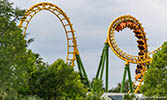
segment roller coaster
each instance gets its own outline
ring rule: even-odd
[[[97,71],[96,75],[96,79],[102,79],[103,77],[104,71],[104,67],[106,67],[105,79],[105,90],[107,93],[108,89],[108,83],[109,74],[108,76],[109,70],[108,72],[109,64],[109,47],[110,47],[116,56],[125,61],[125,68],[120,92],[124,92],[124,87],[125,83],[126,73],[128,73],[130,88],[129,92],[132,93],[136,93],[138,92],[143,81],[144,74],[146,73],[150,63],[152,59],[153,58],[149,57],[162,48],[160,47],[155,50],[151,52],[148,51],[148,46],[147,41],[146,34],[144,31],[144,29],[139,21],[135,18],[129,15],[124,15],[126,16],[121,16],[114,20],[110,26],[109,26],[107,34],[107,39],[106,39],[104,48],[103,48],[101,57]],[[64,29],[66,35],[67,43],[67,52],[66,63],[70,64],[71,66],[75,66],[75,60],[76,60],[80,75],[81,78],[86,80],[87,84],[91,89],[88,78],[81,59],[79,51],[77,47],[77,42],[75,34],[75,32],[69,18],[63,10],[57,6],[51,3],[46,2],[42,2],[35,5],[28,9],[23,17],[20,21],[19,26],[23,31],[24,36],[25,35],[29,24],[32,18],[39,12],[43,10],[46,10],[52,13],[58,18],[62,25]],[[134,34],[137,39],[138,46],[139,52],[138,51],[138,56],[131,55],[126,53],[120,49],[115,40],[115,31],[119,32],[126,28],[128,28],[133,31]],[[130,63],[132,63],[137,64],[135,72],[135,82],[132,84],[130,69]],[[136,82],[140,82],[137,85]]]

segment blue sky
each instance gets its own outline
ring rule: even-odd
[[[167,0],[8,0],[12,2],[17,6],[22,9],[27,9],[36,4],[42,2],[49,2],[54,4],[58,6],[69,16],[75,30],[76,30],[76,34],[79,51],[84,65],[90,79],[95,77],[100,57],[106,38],[108,28],[114,19],[120,16],[129,14],[137,18],[141,22],[143,27],[144,27],[147,34],[148,41],[149,47],[149,51],[153,50],[160,46],[167,38],[167,12],[166,14],[167,8]],[[41,11],[33,18],[29,25],[27,32],[31,34],[27,37],[36,39],[30,46],[30,47],[34,52],[39,53],[44,60],[49,63],[53,63],[57,58],[61,58],[65,60],[66,56],[66,39],[64,31],[60,23],[56,17],[52,14],[46,11]],[[133,33],[127,29],[121,32],[116,33],[116,40],[121,49],[130,54],[136,55],[138,50],[136,40]],[[110,65],[110,88],[115,87],[118,82],[121,82],[123,74],[124,64],[125,62],[121,60],[115,55],[113,53],[110,48],[109,54],[110,52],[110,61],[109,59]],[[135,64],[131,64],[131,69],[132,77],[133,81],[134,79]]]

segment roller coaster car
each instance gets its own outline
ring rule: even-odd
[[[146,66],[146,63],[142,63],[142,66]]]
[[[144,66],[147,66],[146,63],[142,63],[142,71],[145,72],[146,71],[146,67]]]
[[[142,75],[141,74],[137,74],[136,76],[135,74],[135,79],[137,80],[142,78]]]
[[[138,45],[138,48],[141,50],[145,50],[146,49],[145,45]]]
[[[132,25],[133,24],[132,21],[127,21],[126,23],[128,28],[130,28]]]
[[[141,39],[145,36],[142,34],[135,34],[135,36],[139,39]]]
[[[143,75],[143,70],[141,70],[137,68],[136,67],[135,74],[135,78],[136,80],[141,79],[144,74]]]
[[[141,70],[137,68],[136,67],[135,74],[137,74],[141,73]]]
[[[138,42],[137,43],[140,45],[144,45],[145,44],[145,40],[140,39],[136,41]]]
[[[142,33],[140,29],[138,28],[139,29],[135,29],[133,32],[136,34],[141,34]]]
[[[122,29],[126,28],[126,22],[122,22],[121,24],[120,22],[120,26],[122,27]]]
[[[134,29],[139,29],[138,25],[134,23],[130,26],[131,31],[132,29],[136,30]]]
[[[119,24],[116,28],[116,30],[118,33],[121,29],[122,31],[122,28]]]
[[[118,33],[121,29],[121,32],[126,26],[126,22],[124,22],[120,23],[116,28],[116,30]]]
[[[138,52],[139,57],[140,56],[144,55],[144,52],[140,52],[142,51]]]
[[[137,69],[142,69],[142,65],[140,64],[138,64],[137,67]]]

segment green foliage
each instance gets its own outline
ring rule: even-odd
[[[12,4],[10,3],[6,0],[0,0],[0,94],[4,96],[10,95],[11,99],[9,100],[14,99],[13,96],[18,95],[17,92],[17,91],[20,87],[21,84],[23,84],[22,77],[22,75],[24,67],[22,66],[24,63],[23,58],[26,52],[27,43],[25,39],[24,41],[24,36],[21,34],[22,30],[18,28],[15,21],[18,21],[20,17],[22,17],[24,11],[17,8],[16,9],[12,8]]]
[[[27,51],[27,45],[31,42],[25,40],[21,29],[20,30],[16,24],[16,23],[24,14],[24,10],[21,10],[17,8],[13,8],[12,5],[12,3],[10,3],[6,0],[0,0],[0,96],[4,98],[2,99],[9,100],[19,100],[23,97],[19,94],[19,91],[24,90],[24,91],[28,89],[27,84],[27,79],[30,75],[31,72],[35,71],[36,67],[37,69],[39,65],[42,64],[38,54],[35,54],[30,51],[32,50]]]
[[[105,100],[100,98],[100,97],[104,92],[102,80],[97,79],[96,81],[95,78],[92,82],[92,85],[91,83],[92,88],[90,92],[89,92],[87,97],[86,100]]]
[[[111,89],[111,90],[108,91],[111,92],[119,93],[121,88],[121,83],[118,83],[116,87]],[[129,80],[126,80],[125,83],[124,92],[127,93],[128,93],[129,89]]]
[[[21,10],[17,8],[14,8],[12,7],[13,3],[9,3],[8,0],[0,0],[0,17],[4,19],[5,19],[4,22],[7,21],[9,22],[7,23],[13,23],[11,22],[19,21],[19,20],[24,14],[25,10]],[[10,25],[6,23],[7,26]],[[7,27],[6,26],[2,26],[5,27]],[[4,28],[6,29],[8,28]]]
[[[38,70],[37,71],[32,73],[30,79],[29,77],[28,82],[29,90],[24,92],[23,94],[26,95],[36,95],[45,100],[82,100],[85,96],[86,98],[87,89],[85,89],[83,84],[81,83],[79,74],[78,73],[74,71],[73,67],[67,64],[65,64],[63,60],[59,59],[56,61],[48,67],[42,67],[42,69]]]
[[[24,83],[25,84],[22,84],[18,91],[20,95],[21,94],[24,94],[26,90],[27,91],[29,90],[29,86],[28,84],[29,80],[34,72],[35,74],[36,72],[45,70],[49,65],[45,64],[47,63],[42,62],[42,60],[39,56],[39,54],[35,54],[30,50],[28,50],[24,56],[23,58],[24,64],[21,65],[24,66],[24,71],[22,75],[21,74],[22,78],[22,79]]]
[[[93,80],[92,85],[92,91],[94,94],[95,92],[97,96],[100,96],[104,93],[103,84],[102,80],[98,79],[97,80]]]
[[[134,100],[136,98],[134,94],[128,94],[124,95],[124,100]]]
[[[153,55],[153,59],[151,65],[150,64],[151,68],[149,69],[148,69],[147,73],[145,75],[144,80],[144,84],[141,88],[142,91],[145,96],[154,97],[158,97],[165,96],[167,97],[167,69],[167,43],[166,41],[163,45],[162,49],[155,54]]]

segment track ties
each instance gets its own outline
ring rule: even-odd
[[[74,52],[67,52],[70,54],[74,54]]]
[[[60,20],[64,20],[69,19],[69,17],[65,18],[65,17]]]
[[[74,45],[70,45],[67,47],[76,47]]]
[[[63,26],[70,26],[70,24],[66,24]],[[71,25],[72,25],[72,24],[71,23]]]
[[[76,31],[72,30],[74,31],[71,30],[72,31],[67,31],[67,33],[71,33]]]
[[[76,39],[76,37],[74,38],[67,38],[68,40],[72,40]]]

